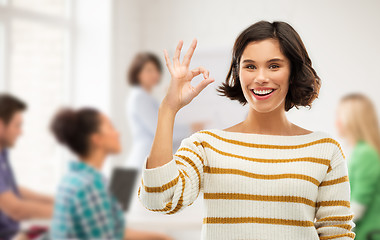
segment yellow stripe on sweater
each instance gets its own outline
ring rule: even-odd
[[[203,165],[204,163],[204,161],[201,156],[191,149],[184,147],[180,148],[179,148],[176,153],[179,153],[181,151],[187,151],[192,153],[197,156],[202,163]]]
[[[237,145],[256,148],[277,149],[295,149],[307,147],[318,144],[325,143],[330,143],[334,144],[339,148],[343,158],[345,158],[344,154],[340,145],[337,141],[331,138],[325,138],[321,139],[308,143],[296,145],[279,145],[263,144],[259,144],[249,143],[231,139],[224,138],[216,134],[209,131],[200,131],[200,133],[208,134],[209,135],[213,137],[228,143],[236,144]]]
[[[328,186],[337,184],[345,182],[348,182],[349,180],[348,176],[344,176],[340,178],[327,181],[323,181],[320,186],[322,187],[324,186]]]
[[[347,233],[343,234],[336,235],[326,236],[322,236],[321,235],[320,240],[329,240],[338,238],[347,237],[354,239],[355,235],[354,233]]]
[[[188,163],[193,168],[197,174],[198,178],[198,190],[197,197],[201,188],[201,176],[199,171],[197,167],[191,159],[187,157],[182,155],[177,154],[174,156],[176,156],[182,159]]]
[[[281,202],[285,202],[300,203],[308,205],[312,207],[313,207],[317,206],[315,202],[306,198],[295,196],[281,196],[259,195],[245,194],[239,193],[204,193],[204,199],[220,199],[227,200],[225,199],[232,200],[247,200],[260,201]]]
[[[255,158],[238,155],[225,152],[222,151],[217,149],[210,144],[205,141],[200,142],[202,143],[196,142],[193,143],[196,145],[201,145],[204,147],[210,148],[212,150],[220,154],[225,156],[238,158],[246,160],[255,162],[268,163],[278,163],[299,162],[309,162],[316,163],[324,165],[329,166],[331,160],[327,159],[310,157],[299,158],[285,159],[271,159]]]
[[[179,170],[181,179],[182,181],[182,188],[181,195],[174,209],[171,211],[165,214],[170,215],[175,214],[177,212],[182,208],[183,204],[184,191],[186,186],[185,182],[185,178],[181,170]]]
[[[318,221],[317,219],[317,222],[330,221],[349,221],[353,219],[353,215],[350,215],[346,216],[331,216],[319,219]]]
[[[316,228],[319,229],[329,227],[333,227],[346,229],[350,231],[352,230],[352,226],[348,224],[339,224],[335,225],[327,225]]]
[[[314,223],[311,221],[292,220],[286,219],[265,218],[249,217],[207,217],[203,219],[203,223],[206,224],[233,224],[252,223],[267,224],[288,225],[292,226],[309,227],[314,227]]]
[[[348,201],[340,200],[337,200],[333,201],[322,201],[317,203],[316,206],[317,207],[330,207],[343,206],[349,208],[350,208],[350,202]]]
[[[142,186],[143,186],[145,191],[151,193],[163,192],[168,189],[176,185],[179,179],[179,176],[176,177],[176,178],[169,182],[159,187],[149,187],[144,185],[143,178],[142,181]]]
[[[221,168],[217,168],[206,166],[204,166],[204,171],[205,173],[214,174],[232,174],[239,175],[252,178],[268,180],[284,179],[288,178],[299,179],[303,180],[308,181],[318,186],[320,185],[320,182],[316,179],[312,177],[306,175],[300,174],[281,174],[271,175],[257,174],[240,170],[238,169]]]
[[[165,212],[170,210],[172,206],[172,202],[168,202],[170,203],[167,203],[165,207],[161,209],[153,209],[147,208],[144,206],[146,209],[151,211],[158,212]],[[140,199],[141,186],[140,188],[139,186],[138,193],[138,198]]]
[[[280,196],[262,195],[258,195],[238,193],[204,193],[204,199],[212,199],[235,200],[246,200],[261,201],[276,202],[280,202],[299,203],[311,206],[311,207],[315,207],[328,206],[326,207],[335,206],[339,206],[350,207],[350,202],[341,200],[331,201],[324,201],[316,203],[309,199],[303,197],[295,196]]]
[[[183,163],[177,160],[176,161],[175,160],[176,164],[181,165],[185,167],[187,166]]]
[[[170,210],[171,210],[171,211],[167,213],[166,214],[170,215],[176,213],[183,205],[183,197],[185,186],[185,179],[181,170],[180,169],[180,173],[179,177],[181,177],[182,181],[182,190],[181,195],[174,209],[172,210],[172,206],[173,204],[171,200],[169,203],[167,203],[165,207],[161,209],[155,209],[145,208],[151,211],[158,212],[166,212]],[[138,192],[138,196],[140,199],[140,186]]]

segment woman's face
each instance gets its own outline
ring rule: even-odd
[[[155,64],[152,62],[150,61],[146,63],[141,70],[138,76],[139,82],[143,87],[150,89],[158,84],[160,80],[161,76],[161,74],[159,70]]]
[[[119,134],[114,127],[108,117],[102,114],[100,116],[100,124],[98,132],[94,134],[95,139],[95,145],[100,148],[101,148],[106,152],[110,154],[113,154],[120,153],[121,149],[120,141],[119,138]]]
[[[285,98],[287,94],[289,86],[290,68],[290,61],[282,54],[278,40],[272,39],[267,39],[265,40],[252,42],[247,45],[242,54],[239,66],[239,76],[243,93],[251,108],[260,113],[268,113],[280,108],[285,111]]]

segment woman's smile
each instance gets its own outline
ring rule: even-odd
[[[250,91],[257,100],[264,100],[270,98],[276,90],[277,89],[269,88],[256,88],[254,89],[250,89]]]

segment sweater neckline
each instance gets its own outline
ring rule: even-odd
[[[236,132],[228,131],[220,129],[209,129],[226,135],[227,135],[239,137],[251,137],[267,139],[277,139],[281,140],[290,139],[302,139],[309,138],[321,132],[319,131],[313,131],[310,133],[298,135],[272,135],[268,134],[250,133]]]

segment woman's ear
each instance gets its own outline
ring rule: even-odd
[[[103,143],[102,140],[101,134],[97,133],[93,133],[90,137],[89,139],[90,141],[90,145],[93,147],[98,147],[102,146]]]

